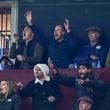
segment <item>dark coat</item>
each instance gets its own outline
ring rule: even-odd
[[[57,42],[54,38],[50,39],[49,50],[49,56],[52,60],[55,66],[59,68],[68,68],[69,64],[73,64],[73,60],[72,62],[73,59],[76,46],[76,41],[74,37],[73,39],[73,36],[71,32],[69,33],[68,33],[64,36],[64,40],[61,42]]]
[[[78,64],[82,61],[88,61],[92,63],[95,63],[96,67],[98,66],[98,61],[100,62],[100,66],[103,67],[105,67],[105,63],[107,55],[108,49],[108,47],[103,45],[99,43],[98,43],[94,46],[89,45],[91,44],[84,46],[84,47],[80,49],[75,61],[76,61],[77,65]],[[98,57],[98,60],[92,60],[90,57],[92,55],[96,55],[94,56]]]
[[[60,100],[62,97],[61,93],[59,91],[59,87],[56,83],[56,82],[52,80],[53,81],[44,81],[44,83],[42,86],[40,83],[36,83],[35,85],[35,80],[30,81],[20,92],[19,91],[20,96],[25,98],[26,97],[32,97],[32,110],[56,110],[56,102]],[[55,102],[49,102],[48,100],[48,96],[53,96],[57,99],[56,100]]]
[[[19,96],[15,94],[11,94],[11,95],[7,97],[8,98],[3,101],[0,101],[0,110],[21,110],[21,104],[20,97]]]

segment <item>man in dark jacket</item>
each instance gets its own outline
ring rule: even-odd
[[[34,23],[33,25],[33,17],[32,12],[33,11],[29,10],[27,12],[26,10],[25,17],[26,21],[34,34],[36,40],[42,45],[44,50],[43,59],[43,63],[47,63],[48,55],[49,42],[48,38],[44,35],[42,31],[39,29],[38,28]]]
[[[75,104],[74,106],[76,109],[76,104],[78,103],[76,103],[79,98],[83,96],[86,96],[90,98],[94,101],[95,98],[94,95],[95,92],[98,91],[102,90],[103,86],[103,82],[97,79],[95,75],[92,71],[92,67],[91,63],[86,62],[82,62],[79,64],[78,75],[74,76],[63,76],[59,74],[58,73],[58,72],[54,67],[51,60],[50,59],[49,64],[51,66],[48,66],[52,68],[50,70],[54,71],[52,73],[55,79],[57,79],[59,83],[64,84],[62,85],[70,87],[75,88],[76,92],[74,93],[76,93],[74,99]]]
[[[55,66],[59,68],[69,68],[69,65],[72,64],[73,64],[72,58],[73,60],[74,55],[73,53],[75,52],[76,42],[75,38],[74,38],[72,33],[71,32],[69,24],[69,21],[66,19],[64,24],[65,30],[62,25],[58,25],[55,27],[54,34],[54,38],[53,36],[50,40],[49,49],[49,56],[52,60]]]
[[[33,68],[35,64],[42,62],[43,51],[43,47],[41,45],[35,38],[34,34],[29,26],[26,26],[23,31],[23,40],[17,48],[17,42],[19,38],[16,34],[13,36],[12,41],[12,45],[10,51],[10,58],[16,58],[15,67],[16,68],[27,69],[31,69]]]

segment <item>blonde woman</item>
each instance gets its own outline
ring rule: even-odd
[[[8,80],[4,80],[0,82],[0,110],[21,110],[20,104],[21,104],[19,96],[16,94],[15,93],[14,89],[14,85],[12,81]]]

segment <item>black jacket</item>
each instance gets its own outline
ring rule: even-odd
[[[49,44],[49,56],[52,60],[55,66],[59,68],[68,68],[69,66],[69,64],[73,64],[74,63],[73,61],[75,53],[76,45],[76,39],[74,38],[72,33],[70,33],[72,32],[68,33],[64,36],[64,40],[61,42],[59,42],[54,39],[54,37],[51,38]]]
[[[0,110],[21,110],[21,104],[20,97],[16,94],[12,94],[8,96],[7,99],[3,100],[5,101],[0,101]]]
[[[57,85],[56,81],[53,80],[49,81],[44,81],[44,84],[42,85],[38,83],[35,84],[35,80],[33,80],[29,82],[19,93],[20,96],[25,98],[26,97],[32,97],[32,110],[55,110],[56,108],[56,102],[62,99],[62,95],[59,90],[59,86]],[[53,96],[57,99],[56,100],[55,102],[49,102],[48,100],[48,96]]]

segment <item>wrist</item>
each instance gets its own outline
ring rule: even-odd
[[[29,21],[28,24],[31,25],[32,25],[32,21]]]
[[[71,30],[69,29],[68,29],[66,30],[68,34]]]

